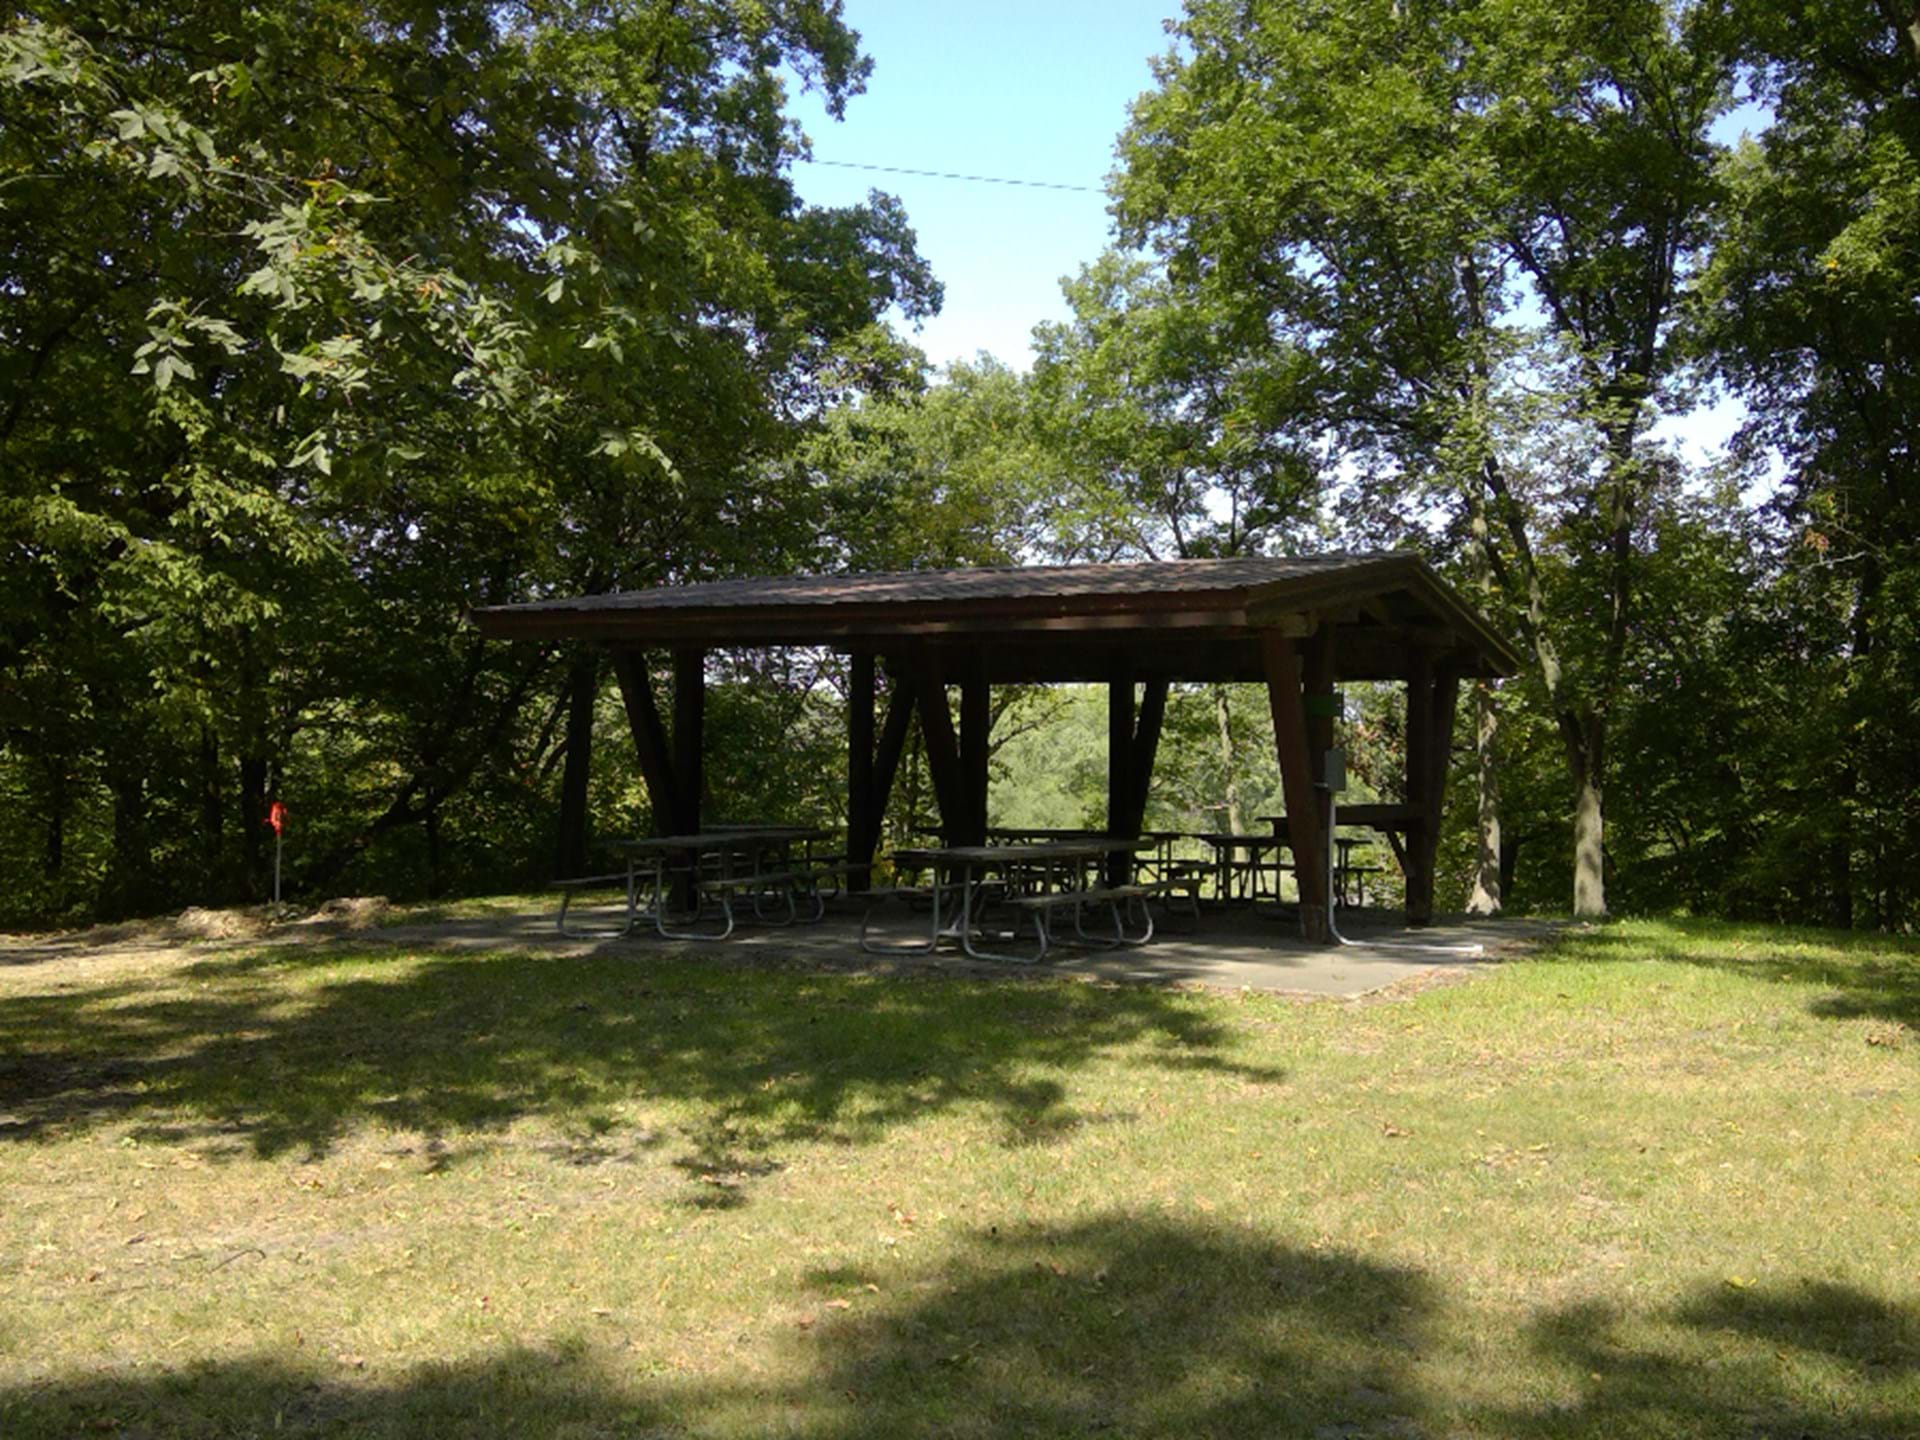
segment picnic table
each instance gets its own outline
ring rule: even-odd
[[[694,833],[613,841],[609,847],[625,859],[625,874],[556,882],[563,892],[559,921],[562,932],[576,937],[586,932],[567,930],[567,905],[575,888],[624,882],[627,902],[624,923],[615,934],[630,935],[643,918],[651,920],[662,938],[714,941],[729,938],[740,920],[735,907],[744,902],[760,922],[783,926],[801,919],[798,902],[803,897],[813,902],[809,922],[823,918],[825,907],[820,885],[845,873],[845,866],[831,863],[832,857],[794,859],[793,851],[832,837],[832,832],[804,826],[739,824],[714,827]],[[684,895],[677,911],[671,893],[677,886]]]
[[[1341,908],[1357,908],[1365,904],[1367,876],[1384,872],[1384,866],[1356,862],[1352,853],[1358,848],[1372,844],[1367,837],[1335,833],[1335,859],[1333,885],[1333,902]],[[1335,814],[1337,824],[1381,829],[1383,833],[1390,833],[1390,829],[1376,820],[1359,817],[1377,812],[1396,812],[1401,807],[1381,805],[1343,808]],[[1286,815],[1258,816],[1271,825],[1276,835],[1285,836]]]
[[[868,909],[861,926],[861,946],[870,953],[931,953],[944,940],[955,940],[969,957],[1038,963],[1059,940],[1052,923],[1057,912],[1070,912],[1079,942],[1103,947],[1147,944],[1153,933],[1152,913],[1146,912],[1142,932],[1128,934],[1126,912],[1131,903],[1152,893],[1153,885],[1102,883],[1098,869],[1115,854],[1131,854],[1153,843],[1145,840],[1089,835],[1078,839],[970,846],[925,847],[895,852],[897,869],[929,872],[928,884],[867,891]],[[930,919],[925,941],[904,945],[876,946],[869,937],[874,910],[886,899],[930,902]],[[975,940],[984,911],[991,906],[1005,907],[1033,923],[1036,947],[1032,955],[986,948]],[[1113,936],[1093,936],[1085,930],[1088,906],[1104,907],[1113,922]]]
[[[1293,866],[1280,863],[1278,851],[1291,848],[1289,839],[1283,834],[1241,834],[1215,832],[1198,834],[1196,838],[1212,848],[1216,895],[1223,901],[1237,898],[1256,902],[1263,898],[1280,901],[1279,878]],[[1270,896],[1263,896],[1260,878],[1269,874],[1274,878]],[[1270,851],[1274,857],[1270,863],[1265,858]]]

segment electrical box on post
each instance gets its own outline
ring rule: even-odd
[[[1324,788],[1335,794],[1343,793],[1347,787],[1346,762],[1344,752],[1341,748],[1330,748],[1326,754]]]

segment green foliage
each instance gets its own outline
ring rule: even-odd
[[[804,139],[783,111],[788,76],[844,106],[869,67],[831,2],[498,6],[476,3],[163,6],[42,5],[0,27],[0,545],[0,770],[27,802],[40,881],[6,886],[8,908],[130,910],[260,889],[266,861],[260,823],[267,799],[285,796],[296,816],[295,881],[327,888],[365,878],[445,885],[536,865],[537,848],[503,867],[497,846],[545,829],[549,798],[489,777],[472,815],[451,819],[477,775],[547,775],[557,736],[531,703],[553,683],[549,655],[482,646],[463,625],[472,604],[810,560],[817,509],[782,477],[783,458],[823,405],[855,381],[883,311],[924,315],[940,300],[896,201],[809,209],[785,176]]]
[[[1017,563],[1040,539],[1043,509],[1060,490],[1059,464],[1035,430],[1029,387],[1023,376],[990,357],[951,365],[930,385],[923,356],[913,352],[882,357],[890,382],[833,409],[797,454],[798,470],[822,506],[816,562],[823,568],[876,571]]]
[[[1067,465],[1068,485],[1054,500],[1051,548],[1065,556],[1106,559],[1125,553],[1157,557],[1230,555],[1299,538],[1314,514],[1318,497],[1313,457],[1270,420],[1284,406],[1304,364],[1290,348],[1248,350],[1235,343],[1233,309],[1201,288],[1178,288],[1145,260],[1108,253],[1063,286],[1075,319],[1036,326],[1035,407],[1049,446]]]
[[[1360,536],[1416,535],[1453,557],[1526,640],[1577,798],[1576,910],[1603,910],[1601,806],[1610,718],[1620,696],[1648,517],[1673,487],[1673,469],[1648,437],[1655,422],[1687,406],[1675,326],[1683,280],[1705,251],[1715,195],[1711,124],[1730,102],[1733,61],[1720,8],[1648,1],[1568,8],[1519,0],[1432,6],[1366,0],[1261,9],[1197,0],[1124,138],[1116,190],[1125,238],[1150,245],[1246,355],[1281,358],[1284,382],[1261,393],[1263,423],[1294,456],[1318,457],[1321,485],[1346,489],[1349,520]]]
[[[1920,521],[1912,478],[1920,442],[1920,39],[1894,6],[1674,0],[1322,0],[1272,7],[1194,0],[1120,144],[1116,245],[1065,285],[1071,319],[1037,328],[1031,376],[984,357],[936,373],[886,322],[930,314],[942,298],[897,200],[809,208],[787,176],[807,142],[783,108],[789,84],[815,88],[838,115],[870,69],[835,0],[203,4],[96,1],[10,11],[0,34],[0,796],[0,918],[47,920],[260,894],[269,866],[264,806],[289,800],[295,887],[416,893],[533,884],[547,872],[557,808],[623,831],[651,824],[610,679],[594,656],[478,643],[464,621],[473,604],[739,574],[1416,544],[1527,647],[1529,672],[1502,689],[1497,744],[1509,904],[1615,906],[1912,927],[1920,918]],[[735,813],[833,822],[843,793],[841,673],[830,656],[720,655],[711,664],[709,791]],[[1279,802],[1266,706],[1234,687],[1179,687],[1170,698],[1150,826],[1253,829]],[[995,817],[1009,824],[1086,825],[1104,812],[1104,706],[1097,691],[998,695]],[[1343,732],[1358,799],[1398,797],[1402,726],[1397,692],[1353,685]],[[1747,401],[1749,421],[1724,465],[1690,469],[1658,437],[1710,384]],[[929,807],[922,758],[909,746],[894,818],[903,835]],[[1441,882],[1464,891],[1477,839],[1457,802]],[[1727,146],[1720,123],[1738,99],[1758,106],[1758,138]],[[1472,790],[1464,723],[1456,734],[1454,796]]]
[[[1782,760],[1802,804],[1797,834],[1829,863],[1821,913],[1845,924],[1859,915],[1883,926],[1911,926],[1920,914],[1911,861],[1920,849],[1920,754],[1912,737],[1920,677],[1920,645],[1913,619],[1920,588],[1920,519],[1912,479],[1920,448],[1920,284],[1920,34],[1899,7],[1846,3],[1813,7],[1754,3],[1741,7],[1757,95],[1772,111],[1772,124],[1724,165],[1728,198],[1720,244],[1697,292],[1698,341],[1726,381],[1752,399],[1741,450],[1756,467],[1777,456],[1787,482],[1778,509],[1790,535],[1778,584],[1790,630],[1811,640],[1790,713],[1804,746]]]

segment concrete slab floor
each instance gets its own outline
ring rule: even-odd
[[[1011,977],[1061,975],[1128,983],[1187,984],[1348,998],[1400,984],[1467,971],[1538,944],[1565,921],[1450,919],[1422,930],[1407,929],[1396,911],[1342,912],[1337,921],[1351,943],[1318,947],[1301,942],[1291,919],[1242,907],[1206,910],[1198,920],[1156,915],[1157,933],[1150,945],[1133,949],[1056,948],[1041,965],[971,960],[949,944],[931,955],[868,955],[859,946],[861,907],[842,900],[821,924],[779,927],[745,923],[724,943],[663,941],[649,927],[632,936],[566,937],[557,932],[554,906],[382,926],[301,921],[221,938],[189,938],[137,926],[52,935],[0,937],[0,967],[27,969],[52,963],[83,969],[175,955],[328,945],[393,947],[458,953],[503,950],[631,956],[638,964],[659,955],[749,966],[787,964],[860,973],[943,973]],[[620,906],[604,903],[574,907],[569,923],[587,927],[617,927]],[[881,938],[907,938],[926,922],[896,907],[885,918]]]
[[[1205,911],[1198,920],[1159,917],[1153,942],[1133,950],[1059,947],[1041,965],[972,960],[946,944],[932,955],[868,955],[859,948],[859,908],[842,903],[821,924],[778,927],[744,923],[724,943],[665,942],[649,929],[625,938],[568,939],[557,934],[552,912],[455,920],[357,933],[360,940],[454,949],[524,947],[586,953],[705,955],[753,963],[784,957],[829,969],[942,971],[951,973],[1025,975],[1054,973],[1137,983],[1188,983],[1347,998],[1436,973],[1488,964],[1537,944],[1553,932],[1557,922],[1522,919],[1475,920],[1452,916],[1429,928],[1409,929],[1395,912],[1345,912],[1337,919],[1348,943],[1320,947],[1300,941],[1292,920],[1242,907]],[[876,933],[879,939],[909,938],[917,921],[896,907]],[[570,924],[589,926],[618,922],[617,908],[580,907],[570,913]]]

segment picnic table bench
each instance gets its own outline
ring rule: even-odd
[[[1279,859],[1279,850],[1290,848],[1290,842],[1284,835],[1274,834],[1212,832],[1196,836],[1213,850],[1212,872],[1217,897],[1223,901],[1236,898],[1257,903],[1263,898],[1280,899],[1280,876],[1292,872],[1294,866]],[[1270,875],[1272,880],[1271,893],[1263,892],[1262,879]],[[1270,851],[1274,857],[1270,860],[1265,857]]]
[[[769,924],[811,923],[824,917],[826,886],[838,887],[849,869],[844,856],[793,857],[793,850],[830,837],[832,832],[809,827],[777,825],[726,825],[694,833],[611,842],[610,848],[627,860],[624,872],[575,877],[551,882],[561,895],[557,926],[569,938],[596,938],[629,935],[643,919],[650,919],[662,938],[713,941],[729,938],[739,920],[735,906],[744,898],[756,920]],[[567,915],[573,898],[586,890],[623,888],[626,896],[624,923],[617,929],[588,930],[568,926]],[[676,910],[671,891],[680,888],[686,903]],[[802,916],[799,906],[804,899],[813,913]]]
[[[869,953],[929,953],[944,939],[955,940],[970,958],[1039,963],[1060,940],[1054,921],[1061,912],[1071,913],[1077,941],[1100,946],[1146,944],[1153,935],[1152,913],[1141,905],[1144,923],[1139,933],[1128,933],[1127,913],[1132,903],[1153,893],[1151,885],[1086,883],[1086,868],[1119,852],[1136,852],[1148,841],[1096,836],[1080,839],[1016,844],[922,848],[897,852],[895,862],[901,869],[930,872],[929,884],[884,887],[860,893],[868,902],[860,932],[861,947]],[[884,901],[930,902],[931,916],[925,940],[877,946],[870,935],[874,913]],[[992,905],[1007,909],[1033,924],[1035,946],[1033,954],[988,948],[978,937],[984,937],[983,912]],[[1112,937],[1087,933],[1087,911],[1103,907],[1112,919]],[[1017,939],[1022,926],[1017,924],[1007,940]]]
[[[730,937],[739,922],[735,904],[744,897],[759,922],[783,926],[799,920],[798,900],[804,896],[814,907],[808,923],[825,916],[821,882],[845,874],[847,866],[794,864],[790,855],[794,845],[827,838],[831,832],[803,827],[742,825],[620,843],[637,878],[644,871],[649,901],[647,908],[658,934],[669,939],[716,941]],[[670,892],[676,881],[688,892],[685,909],[676,915]]]
[[[1386,866],[1355,862],[1352,852],[1370,843],[1365,837],[1335,834],[1334,839],[1334,860],[1332,891],[1334,903],[1342,908],[1363,906],[1366,899],[1368,876],[1386,873]],[[1340,806],[1335,815],[1336,825],[1372,829],[1391,838],[1405,827],[1406,816],[1412,812],[1409,806],[1382,803]],[[1285,835],[1286,815],[1258,816],[1271,825],[1277,837]]]

